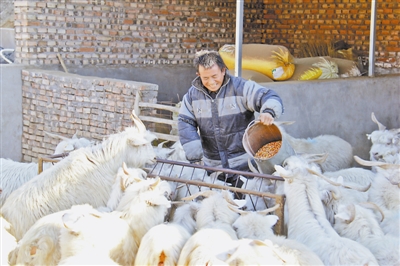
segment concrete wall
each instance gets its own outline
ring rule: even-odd
[[[22,135],[22,89],[21,70],[25,67],[22,65],[18,65],[0,64],[0,127],[0,158],[9,158],[19,162],[22,158],[21,137]]]
[[[268,83],[263,84],[268,87],[277,91],[283,100],[285,112],[278,120],[285,121],[297,121],[292,125],[286,126],[287,132],[295,137],[302,138],[315,137],[321,134],[334,134],[348,141],[354,148],[354,154],[365,159],[370,159],[368,154],[371,144],[365,135],[379,128],[371,119],[371,113],[375,112],[376,119],[388,128],[400,128],[400,74],[375,77],[364,77],[315,81]]]
[[[277,91],[283,99],[286,113],[278,120],[297,121],[292,125],[287,127],[287,131],[295,137],[303,138],[312,137],[322,134],[334,134],[345,139],[353,145],[355,154],[365,159],[368,159],[368,152],[371,144],[365,135],[377,129],[377,125],[372,122],[370,113],[374,112],[378,120],[389,128],[400,128],[400,75],[388,75],[376,77],[364,77],[300,82],[292,81],[264,83],[264,85]],[[21,135],[22,131],[21,96],[21,66],[13,65],[6,65],[1,67],[1,126],[0,137],[2,141],[0,147],[0,157],[21,158]],[[119,79],[136,80],[142,82],[151,82],[157,84],[159,88],[158,101],[177,101],[177,93],[182,97],[190,85],[190,81],[194,78],[195,74],[192,68],[140,68],[130,69],[101,71],[97,68],[89,69],[85,68],[86,72],[81,68],[82,74],[105,77],[113,75]]]

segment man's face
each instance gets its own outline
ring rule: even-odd
[[[200,78],[204,86],[210,91],[216,91],[222,86],[225,74],[225,67],[222,71],[217,64],[214,64],[211,68],[207,69],[206,70],[203,66],[199,66],[199,69],[197,74]]]

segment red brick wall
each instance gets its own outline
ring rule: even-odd
[[[79,0],[43,1],[29,0],[31,1],[15,1],[16,59],[18,63],[41,65],[58,64],[57,53],[61,55],[67,65],[98,65],[191,64],[194,51],[204,48],[217,49],[223,45],[235,42],[235,32],[236,0],[213,1],[209,0],[149,0],[127,1]],[[296,57],[300,44],[312,40],[344,40],[367,57],[369,49],[369,34],[371,0],[245,0],[244,21],[244,43],[264,43],[285,45]],[[398,0],[377,0],[376,56],[377,62],[383,66],[400,68],[400,5]]]

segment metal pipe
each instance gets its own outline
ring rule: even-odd
[[[158,164],[159,163],[163,163],[177,165],[184,166],[192,168],[198,168],[206,170],[209,170],[213,172],[222,172],[230,174],[236,174],[244,176],[253,177],[259,177],[274,180],[284,181],[283,177],[277,176],[272,175],[257,173],[235,170],[224,168],[207,166],[194,164],[187,163],[178,161],[174,161],[162,159],[157,159]]]
[[[236,9],[236,26],[235,47],[235,75],[236,77],[240,77],[242,73],[242,53],[243,33],[243,16],[244,0],[237,0]]]
[[[371,10],[370,29],[370,37],[369,56],[369,62],[368,75],[370,76],[374,76],[375,68],[375,49],[376,29],[376,0],[371,0]]]

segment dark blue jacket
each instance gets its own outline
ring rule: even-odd
[[[203,86],[199,77],[193,80],[192,85],[182,99],[182,103],[178,119],[178,128],[180,141],[186,153],[186,156],[189,161],[196,161],[202,159],[206,165],[215,166],[232,169],[241,170],[248,170],[247,163],[248,157],[242,143],[242,139],[245,131],[249,123],[254,120],[254,112],[269,112],[277,119],[283,112],[283,107],[281,99],[275,91],[261,86],[255,82],[232,76],[227,73],[223,84],[213,100],[207,89]]]

